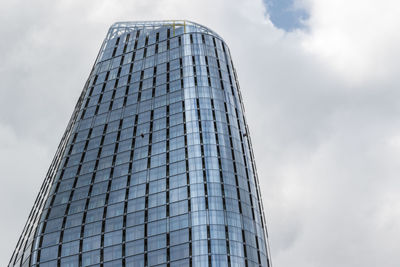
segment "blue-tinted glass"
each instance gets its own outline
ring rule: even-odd
[[[216,33],[195,23],[174,21],[146,23],[118,23],[112,26],[91,73],[60,146],[53,164],[9,266],[56,266],[124,266],[175,266],[256,266],[268,266],[268,249],[258,183],[235,71],[226,44]]]

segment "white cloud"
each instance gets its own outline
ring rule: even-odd
[[[400,39],[397,31],[399,6],[396,2],[308,0],[306,4],[310,9],[309,32],[286,33],[275,28],[264,16],[265,9],[261,1],[217,0],[193,1],[165,0],[141,1],[54,1],[43,0],[35,2],[17,1],[4,1],[0,3],[0,60],[0,153],[1,213],[9,215],[2,221],[0,229],[2,238],[0,255],[3,265],[7,263],[64,129],[109,25],[120,20],[190,19],[210,27],[221,35],[229,45],[239,76],[258,166],[270,235],[274,266],[341,266],[345,267],[382,265],[390,267],[399,266],[396,237],[400,235],[399,163],[400,99],[398,72],[398,43]]]
[[[302,45],[311,53],[319,57],[334,68],[338,72],[352,82],[368,82],[375,79],[384,80],[396,76],[399,65],[400,53],[397,51],[400,44],[400,35],[398,28],[400,9],[400,4],[393,0],[375,1],[351,0],[353,1],[339,0],[335,1],[323,0],[307,0],[311,16],[309,21],[310,33],[306,35]]]
[[[11,126],[0,123],[0,193],[1,211],[2,217],[0,226],[0,236],[2,236],[2,240],[0,244],[1,253],[0,254],[2,265],[6,266],[28,216],[41,184],[44,178],[45,170],[49,165],[52,155],[56,148],[51,148],[47,145],[41,145],[30,136],[23,138],[19,138]]]

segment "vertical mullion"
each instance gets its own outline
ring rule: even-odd
[[[79,177],[86,151],[92,131],[90,128],[85,144],[85,147],[83,153],[82,153],[78,169],[75,177],[74,180],[69,199],[65,212],[61,230],[60,233],[58,255],[57,266],[61,266],[61,259],[62,253],[61,255],[62,250],[63,234],[64,234],[65,226],[68,215],[69,210],[72,200],[76,187],[77,182]]]
[[[224,102],[225,115],[226,117],[229,135],[230,145],[231,150],[232,158],[235,174],[234,173],[235,178],[237,197],[238,198],[239,210],[242,217],[243,215],[242,205],[241,203],[240,190],[236,166],[234,150],[232,135],[232,131],[229,117],[229,113],[228,111],[226,102]],[[244,231],[244,229],[242,229],[242,233],[243,247],[245,259],[245,266],[247,267],[248,266],[248,262],[246,245],[246,241]]]
[[[116,157],[116,155],[118,151],[118,144],[120,136],[120,134],[122,126],[122,119],[120,119],[119,128],[118,127],[117,137],[114,148],[114,152],[113,155],[111,168],[110,172],[110,176],[108,182],[107,190],[105,198],[105,202],[103,211],[102,228],[101,239],[100,260],[100,266],[103,266],[104,258],[104,245],[105,225],[107,213],[108,203],[111,187],[115,165]],[[118,71],[117,76],[112,95],[112,98],[110,102],[109,108],[109,112],[111,112],[113,105],[114,99],[116,92],[118,84],[118,81],[121,70],[121,65],[123,61],[123,57],[121,57],[120,65]],[[103,139],[106,133],[106,127],[103,135]],[[117,42],[117,44],[119,39],[118,37]]]
[[[227,68],[230,82],[231,92],[234,98],[234,99],[238,98],[240,102],[235,101],[235,117],[236,115],[241,145],[241,150],[246,171],[246,175],[250,197],[250,201],[252,208],[252,215],[254,223],[255,221],[255,215],[253,199],[251,196],[252,194],[250,183],[250,179],[248,161],[246,156],[247,152],[244,146],[244,142],[243,138],[245,137],[249,138],[248,136],[248,132],[247,128],[245,124],[245,129],[242,129],[239,116],[238,109],[243,108],[242,102],[240,97],[236,97],[235,96],[235,92],[230,69],[229,65],[230,64],[226,63]],[[266,230],[265,228],[263,210],[261,204],[261,199],[258,187],[259,185],[256,179],[256,172],[253,165],[252,154],[250,156],[251,160],[250,164],[253,169],[255,188],[256,192],[252,193],[256,196],[259,213],[261,220],[261,224],[263,231],[263,238],[266,242]],[[257,231],[255,231],[256,235],[256,242],[258,257],[258,261],[261,266],[261,261],[259,241],[257,235]],[[227,63],[227,56],[224,48],[224,54]],[[244,124],[245,123],[244,119],[243,113],[242,116]],[[249,144],[248,148],[250,151],[251,147]],[[235,90],[239,95],[239,90]],[[235,76],[236,85],[238,84]]]
[[[223,203],[223,208],[225,213],[227,212],[226,207],[226,203],[224,185],[224,180],[223,176],[221,159],[218,134],[218,129],[216,123],[216,117],[215,112],[214,101],[215,100],[211,99],[211,103],[213,119],[214,131],[215,132],[216,144],[217,154],[219,167],[219,171],[221,187],[221,192]],[[230,267],[231,265],[230,252],[229,233],[227,225],[225,225],[226,243],[227,254],[228,266]],[[208,65],[207,68],[208,70]]]
[[[85,206],[84,214],[83,214],[81,230],[79,246],[79,266],[83,265],[82,261],[83,245],[84,232],[85,230],[86,218],[92,191],[96,175],[98,165],[100,156],[101,154],[102,148],[104,141],[104,136],[103,134],[100,143],[93,172],[91,181]]]
[[[122,240],[123,244],[122,249],[122,253],[123,257],[122,264],[123,267],[125,266],[125,254],[126,234],[126,226],[127,216],[128,202],[129,196],[130,184],[132,173],[132,166],[133,162],[134,150],[136,138],[137,124],[138,120],[138,116],[136,113],[135,118],[134,126],[133,130],[131,146],[130,153],[129,169],[128,174],[126,187],[125,198],[124,206],[123,225],[123,236]]]
[[[170,214],[170,205],[169,176],[169,166],[170,158],[169,160],[170,150],[169,129],[169,105],[167,105],[166,108],[166,217],[169,218]],[[170,252],[170,239],[169,230],[168,228],[167,235],[167,267],[169,267],[170,263],[169,250]]]

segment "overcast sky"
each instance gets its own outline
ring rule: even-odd
[[[268,226],[273,263],[275,267],[353,267],[400,266],[400,93],[400,2],[393,0],[306,0],[302,1],[250,0],[121,0],[117,1],[97,0],[73,1],[29,0],[0,0],[0,265],[5,267],[10,258],[79,95],[88,76],[108,27],[115,21],[138,20],[187,19],[206,25],[220,34],[229,46],[237,69],[255,153]]]

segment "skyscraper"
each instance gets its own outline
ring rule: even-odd
[[[253,154],[236,74],[227,45],[219,35],[204,26],[189,21],[157,21],[153,22],[119,22],[111,26],[77,104],[8,266],[72,267],[79,266],[214,266],[270,266],[270,260],[266,228]]]

